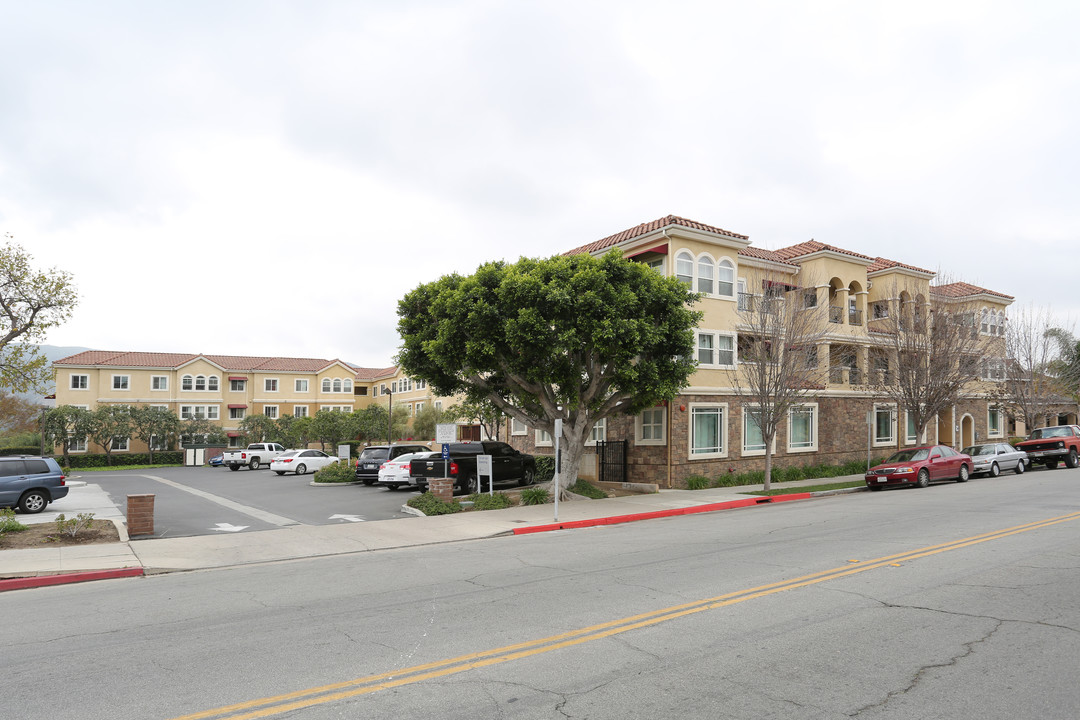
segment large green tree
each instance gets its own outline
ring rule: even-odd
[[[506,415],[497,405],[481,396],[482,397],[468,397],[461,403],[457,407],[460,418],[469,422],[479,424],[481,428],[483,436],[496,440],[500,440],[500,432],[505,422]]]
[[[11,235],[6,235],[8,241],[0,247],[0,385],[19,393],[42,389],[49,376],[48,361],[35,344],[44,340],[49,329],[65,322],[70,316],[78,300],[71,276],[67,273],[56,269],[41,271],[34,267],[32,258],[20,245],[10,242]]]
[[[92,411],[88,434],[93,441],[103,448],[106,458],[106,463],[111,466],[111,454],[113,450],[114,441],[127,440],[131,434],[132,428],[130,410],[127,405],[102,405]]]
[[[160,442],[166,447],[180,432],[181,425],[178,415],[168,408],[151,406],[137,406],[130,408],[130,421],[132,434],[147,445],[151,464],[153,464],[154,442]]]
[[[456,406],[451,406],[445,409],[437,407],[432,404],[424,407],[415,414],[412,423],[412,436],[414,440],[435,440],[436,426],[442,423],[452,423],[459,419],[460,415]]]
[[[69,455],[70,446],[73,440],[86,438],[89,433],[92,415],[90,411],[84,408],[68,405],[63,405],[47,410],[42,421],[42,432],[45,437],[53,446],[61,445],[64,466],[70,466]]]
[[[238,429],[244,442],[248,443],[269,442],[275,442],[279,433],[278,425],[275,420],[261,413],[253,413],[245,416],[242,420]]]
[[[615,250],[601,257],[578,255],[483,264],[472,276],[449,275],[410,291],[399,303],[399,331],[404,341],[398,360],[411,377],[427,380],[438,394],[470,393],[488,399],[508,415],[554,435],[554,421],[562,420],[562,474],[572,482],[576,477],[585,443],[596,420],[618,413],[633,415],[672,398],[686,385],[695,368],[693,330],[701,315],[688,307],[698,297],[675,278],[666,278],[644,265],[626,260]]]
[[[319,443],[322,450],[326,452],[326,445],[330,444],[332,451],[340,441],[355,439],[357,433],[358,422],[353,413],[349,413],[326,409],[321,409],[312,416],[310,431],[312,438]]]
[[[297,417],[293,415],[284,415],[277,420],[278,436],[281,444],[291,449],[306,448],[311,436],[311,427],[312,419],[308,416]]]

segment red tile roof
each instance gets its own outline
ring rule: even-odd
[[[776,253],[786,260],[792,259],[822,251],[829,251],[851,256],[863,260],[872,261],[873,259],[868,256],[824,243],[811,239],[811,240],[791,246],[777,250]]]
[[[563,254],[570,255],[593,252],[606,248],[611,247],[632,239],[671,226],[679,226],[690,229],[723,235],[743,240],[749,240],[748,236],[735,233],[691,220],[672,215],[668,215],[653,221],[645,223],[571,250]]]
[[[1013,300],[1015,297],[962,282],[956,282],[948,284],[930,287],[930,293],[949,298],[958,298],[971,297],[983,294]]]
[[[747,247],[739,250],[738,254],[744,256],[773,262],[790,266],[794,269],[797,269],[797,266],[785,260],[777,252],[753,247]]]
[[[353,371],[356,379],[361,380],[383,373],[385,369],[358,368],[342,361],[311,358],[291,358],[247,356],[207,355],[183,353],[164,353],[97,351],[86,351],[55,361],[53,365],[91,366],[178,368],[199,358],[204,358],[230,372],[318,372],[338,362]]]
[[[898,267],[923,273],[932,274],[936,274],[932,271],[880,257],[876,257],[871,265],[867,267],[867,272],[872,273],[891,268]]]

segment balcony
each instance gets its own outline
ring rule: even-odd
[[[849,384],[856,385],[861,383],[861,374],[859,368],[855,367],[839,366],[832,366],[829,371],[829,380],[831,384]]]
[[[829,310],[829,323],[841,324],[843,316],[843,308],[839,306],[830,305]]]
[[[863,314],[861,310],[848,308],[848,324],[852,326],[860,326],[863,324],[862,319]]]
[[[738,293],[738,310],[744,312],[762,312],[766,314],[773,315],[778,314],[783,299],[778,297],[757,295],[750,293]]]

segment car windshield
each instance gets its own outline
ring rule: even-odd
[[[363,451],[359,457],[360,460],[385,460],[388,455],[388,449],[384,447],[385,448],[368,448]]]
[[[920,449],[906,450],[898,452],[894,454],[886,460],[886,463],[898,463],[922,460],[928,459],[928,449],[922,448]]]
[[[1067,437],[1071,435],[1071,429],[1067,426],[1060,426],[1058,427],[1051,427],[1036,429],[1030,434],[1030,439],[1039,439],[1059,437]]]
[[[992,455],[996,455],[996,446],[990,445],[983,445],[981,446],[973,446],[964,448],[962,452],[970,456]]]

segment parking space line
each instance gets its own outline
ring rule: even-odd
[[[174,488],[194,495],[214,503],[264,522],[282,527],[303,524],[299,521],[238,503],[216,495],[189,487],[184,485],[158,476],[142,475],[142,476],[162,483]]]

